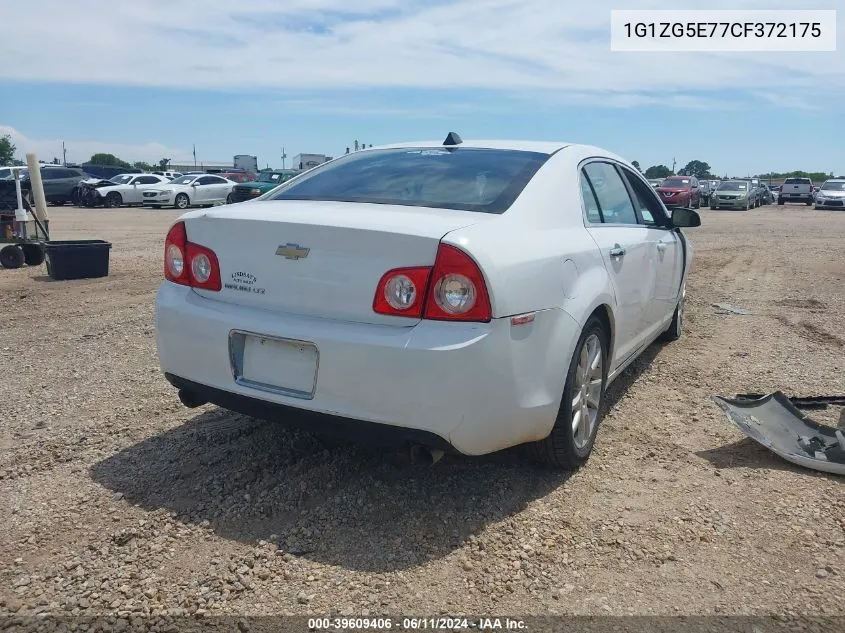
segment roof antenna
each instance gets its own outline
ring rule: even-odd
[[[450,132],[443,143],[444,146],[452,146],[461,144],[463,142],[460,136],[455,132]]]

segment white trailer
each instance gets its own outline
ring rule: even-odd
[[[235,169],[242,169],[248,172],[255,173],[259,172],[257,156],[249,155],[235,155],[233,159],[233,165]]]

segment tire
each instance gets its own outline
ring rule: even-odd
[[[676,341],[681,338],[683,330],[683,322],[685,306],[685,286],[681,292],[681,297],[675,309],[670,325],[660,336],[661,340],[670,342],[672,341]]]
[[[777,204],[780,206],[784,205],[784,200],[781,198],[779,198]]]
[[[808,200],[807,202],[806,200],[806,205],[809,206],[811,206],[813,204],[813,200]]]
[[[233,194],[229,193],[226,199],[226,204],[232,204],[234,203]]]
[[[190,205],[190,201],[188,195],[183,193],[179,193],[175,198],[174,203],[175,208],[182,210],[187,209]]]
[[[117,192],[109,192],[106,197],[106,206],[112,208],[117,208],[121,206],[123,202],[121,194]]]
[[[608,335],[602,321],[594,315],[587,322],[581,334],[570,362],[559,411],[552,432],[544,439],[527,445],[529,452],[534,459],[557,468],[573,470],[584,464],[589,458],[603,413],[602,406],[607,379]],[[588,360],[598,350],[600,366],[585,375],[584,367],[589,365]],[[574,407],[580,421],[577,429],[573,429]],[[591,387],[593,404],[589,404],[585,398]],[[585,419],[590,425],[583,426]],[[594,387],[598,387],[597,397]]]
[[[697,200],[694,208],[699,209],[701,206],[701,202],[700,198],[698,199]]]
[[[6,245],[0,252],[0,266],[9,269],[19,269],[24,263],[24,252],[16,245]]]
[[[39,266],[44,262],[45,256],[45,252],[44,247],[40,244],[34,244],[33,243],[20,245],[22,250],[25,264],[29,266]]]
[[[746,198],[745,209],[747,212],[750,208],[750,201],[747,199]]]

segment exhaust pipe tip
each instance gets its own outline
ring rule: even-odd
[[[412,463],[429,465],[433,465],[440,461],[444,455],[444,450],[433,449],[420,445],[412,445],[410,448],[410,456]]]
[[[207,403],[208,401],[199,397],[197,394],[181,388],[178,392],[178,396],[181,402],[185,407],[193,409],[201,406]]]

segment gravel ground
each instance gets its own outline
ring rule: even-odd
[[[32,614],[460,614],[724,614],[845,615],[845,491],[843,479],[790,466],[737,432],[709,396],[781,390],[796,395],[842,393],[845,364],[845,215],[788,205],[745,212],[702,211],[704,227],[688,231],[698,254],[690,279],[687,331],[678,343],[652,347],[610,390],[610,406],[589,464],[572,475],[526,464],[516,451],[475,459],[448,456],[434,467],[416,466],[374,449],[321,443],[315,438],[209,406],[186,410],[158,370],[153,333],[153,295],[160,281],[163,235],[176,214],[168,211],[51,209],[53,239],[102,238],[114,242],[108,279],[51,283],[44,268],[0,271],[3,377],[0,434],[0,613]],[[729,302],[752,311],[748,316],[715,314],[712,302]],[[840,410],[810,414],[837,425]]]

